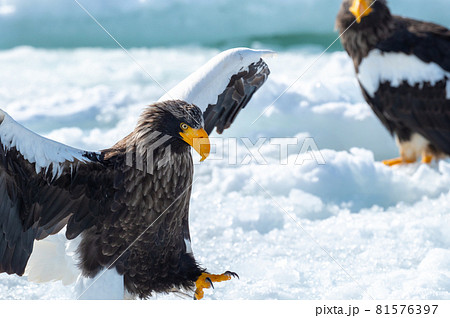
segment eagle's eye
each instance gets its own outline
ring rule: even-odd
[[[189,127],[187,124],[183,123],[182,124],[181,122],[180,127],[182,130],[187,130]]]

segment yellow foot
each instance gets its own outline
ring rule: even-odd
[[[429,164],[432,162],[433,158],[433,156],[427,155],[423,155],[422,158],[422,163]]]
[[[210,287],[214,288],[213,283],[214,282],[220,282],[229,280],[234,277],[240,278],[237,274],[233,272],[228,271],[224,273],[220,275],[216,275],[207,273],[206,272],[200,275],[195,284],[196,284],[196,288],[195,292],[194,297],[195,300],[199,300],[203,298],[204,294],[203,288],[210,288]]]
[[[411,160],[400,158],[396,158],[382,161],[385,165],[390,166],[392,166],[402,164],[408,164],[416,162]]]

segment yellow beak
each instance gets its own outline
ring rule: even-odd
[[[190,127],[183,132],[180,132],[182,139],[196,150],[200,155],[202,157],[200,161],[204,161],[208,156],[210,152],[210,144],[208,135],[203,128],[198,129],[194,129]]]
[[[373,9],[369,6],[371,5],[370,0],[354,0],[352,5],[349,10],[355,17],[358,24],[359,23],[361,22],[361,18],[366,16],[370,14],[372,10]]]

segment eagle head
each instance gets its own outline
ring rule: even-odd
[[[390,16],[389,10],[387,6],[386,0],[343,0],[338,16],[337,24],[337,28],[341,30],[346,29],[356,21],[357,23],[356,25],[368,26],[372,25],[376,21],[380,22],[386,15]]]
[[[210,145],[208,135],[203,127],[204,123],[203,114],[200,108],[195,105],[179,100],[168,100],[170,101],[159,102],[148,106],[140,116],[136,130],[142,132],[137,134],[144,137],[151,135],[154,144],[154,135],[148,133],[158,133],[159,140],[162,144],[169,143],[175,151],[185,151],[189,145],[201,155],[201,161],[205,160],[208,156],[210,152]]]

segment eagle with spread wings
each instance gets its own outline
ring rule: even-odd
[[[205,289],[211,287],[213,283],[228,280],[237,275],[229,271],[214,276],[197,263],[191,247],[188,216],[193,176],[193,162],[190,149],[194,148],[204,160],[210,152],[208,135],[215,129],[220,134],[232,124],[240,110],[245,107],[253,95],[265,82],[270,72],[263,58],[273,52],[239,48],[226,51],[218,55],[166,94],[157,102],[146,107],[132,132],[110,148],[96,152],[79,150],[42,137],[28,130],[16,122],[5,112],[0,109],[0,272],[23,275],[26,269],[32,276],[41,275],[50,281],[63,264],[49,265],[53,260],[45,255],[39,255],[28,270],[27,265],[36,240],[42,240],[63,230],[67,239],[77,241],[76,256],[81,274],[78,280],[82,298],[123,298],[125,293],[133,297],[148,298],[154,292],[166,292],[181,289],[194,291],[194,299],[202,299]],[[115,289],[108,286],[120,286]]]

